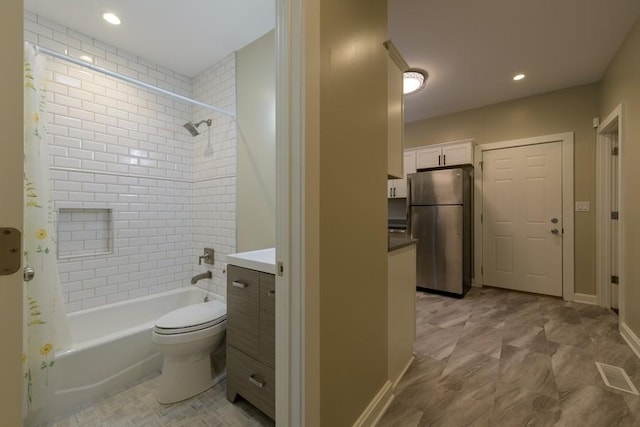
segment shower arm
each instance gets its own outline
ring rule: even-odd
[[[199,122],[194,124],[194,125],[196,128],[200,126],[201,124],[206,123],[208,127],[210,127],[212,123],[212,119],[204,119]]]

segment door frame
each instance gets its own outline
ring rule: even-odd
[[[277,0],[276,5],[276,260],[277,264],[276,281],[276,420],[278,425],[283,427],[304,425],[307,417],[306,379],[308,375],[305,349],[310,339],[307,335],[308,325],[305,286],[305,234],[306,220],[305,202],[306,170],[305,119],[307,112],[307,93],[305,83],[305,64],[313,53],[308,50],[310,32],[305,16],[318,8],[318,0]]]
[[[3,95],[0,101],[0,137],[2,141],[3,155],[0,159],[0,189],[3,205],[0,209],[0,226],[14,228],[22,232],[23,228],[23,158],[24,154],[23,103],[24,96],[23,78],[24,39],[23,28],[23,4],[22,0],[0,2],[0,36],[3,41],[4,57],[0,67],[0,90]],[[23,285],[22,268],[12,274],[0,276],[0,323],[7,325],[2,335],[3,349],[0,354],[0,411],[4,425],[22,426],[23,382],[22,356],[23,352]]]
[[[571,301],[575,300],[574,285],[574,218],[573,214],[574,198],[574,132],[561,133],[476,145],[474,155],[474,264],[474,279],[473,286],[483,287],[483,277],[482,273],[483,257],[482,249],[483,227],[481,219],[483,206],[483,196],[482,187],[483,177],[482,168],[484,151],[494,150],[555,142],[561,142],[562,148],[562,212],[564,235],[563,233],[562,263],[562,288],[564,300]]]
[[[623,146],[623,107],[620,103],[601,123],[597,128],[596,165],[596,281],[597,301],[600,306],[609,308],[611,303],[611,239],[612,235],[610,214],[611,198],[610,190],[612,184],[611,179],[611,133],[617,130],[618,136],[618,180],[617,184],[618,200],[618,211],[622,212],[623,202],[622,162]],[[624,216],[620,216],[618,222],[618,274],[619,278],[618,291],[619,318],[622,322],[625,308],[624,299]]]

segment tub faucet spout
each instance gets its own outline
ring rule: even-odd
[[[212,277],[212,272],[210,271],[206,271],[206,272],[199,274],[196,275],[191,278],[191,284],[196,284],[199,280],[206,279],[211,279]]]

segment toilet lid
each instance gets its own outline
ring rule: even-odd
[[[196,331],[218,324],[226,319],[226,304],[216,300],[207,302],[191,305],[175,310],[159,318],[155,323],[155,331],[162,334],[173,334]]]

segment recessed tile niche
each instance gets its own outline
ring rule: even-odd
[[[58,259],[109,254],[113,251],[112,224],[112,209],[59,208],[58,215],[57,231],[58,237]]]

